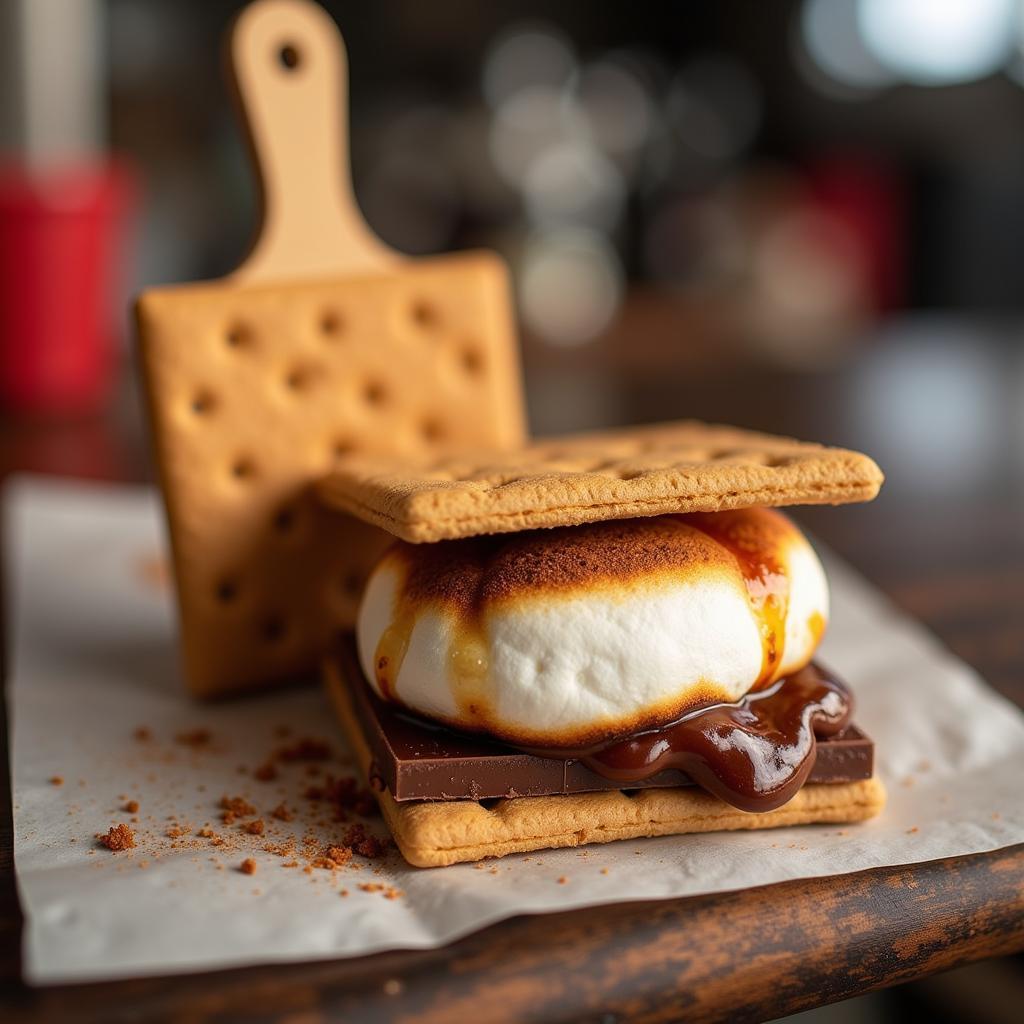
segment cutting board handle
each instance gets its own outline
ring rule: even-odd
[[[332,18],[311,0],[257,0],[239,14],[229,36],[229,65],[249,135],[262,188],[263,219],[255,246],[234,277],[247,283],[382,270],[400,258],[372,233],[358,207],[352,190],[348,138],[348,65],[343,40]]]

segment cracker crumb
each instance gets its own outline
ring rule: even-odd
[[[153,735],[152,730],[146,726],[139,726],[133,731],[133,736],[136,741],[144,743],[153,740]]]
[[[606,867],[604,867],[600,869],[600,874],[604,875],[608,875],[610,870]]]
[[[347,846],[330,846],[324,852],[323,856],[331,861],[337,866],[341,866],[351,861],[353,856],[353,852],[351,848]]]
[[[280,821],[289,822],[294,819],[294,813],[287,807],[286,803],[282,802],[269,812],[272,817]]]
[[[244,798],[240,796],[229,797],[225,795],[221,797],[220,805],[223,809],[222,818],[225,824],[232,824],[239,818],[252,816],[257,813],[257,809]]]
[[[557,880],[557,884],[563,885],[567,884],[568,880],[567,876],[560,876]]]
[[[123,805],[122,809],[125,813],[134,814],[138,812],[140,806],[138,801],[134,800],[129,800]]]
[[[175,742],[181,745],[197,748],[208,746],[212,740],[212,734],[208,728],[197,728],[178,732],[175,736]]]
[[[306,761],[319,761],[328,760],[332,755],[332,750],[329,744],[322,740],[307,737],[299,740],[292,745],[280,748],[277,752],[277,758],[285,762]]]
[[[263,835],[265,830],[265,822],[261,819],[255,819],[255,820],[244,823],[240,826],[241,829],[250,834],[255,835]]]
[[[54,786],[62,786],[64,783],[64,778],[58,775],[54,775],[49,779],[49,783]]]
[[[256,768],[253,773],[253,777],[259,781],[271,781],[277,778],[278,773],[277,768],[272,760],[268,760]]]
[[[364,825],[355,824],[347,830],[343,839],[344,845],[351,848],[354,852],[369,859],[374,859],[380,856],[386,849],[384,842],[366,833]]]
[[[100,844],[113,852],[120,852],[136,847],[135,834],[125,823],[110,826],[106,835],[98,834],[97,838]]]
[[[250,857],[243,860],[239,868],[242,874],[253,875],[256,873],[257,865],[255,859]]]
[[[918,833],[919,829],[916,825],[906,830],[906,834],[914,834]]]
[[[185,825],[175,825],[166,829],[165,834],[168,838],[176,839],[188,835],[191,831],[191,826]]]
[[[341,889],[339,895],[342,897],[347,897],[349,894],[349,890],[345,889]]]

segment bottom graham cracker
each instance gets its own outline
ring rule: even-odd
[[[753,813],[740,810],[695,787],[600,792],[501,799],[486,805],[471,800],[396,802],[387,790],[376,793],[382,814],[403,857],[415,867],[437,867],[518,853],[645,837],[717,831],[763,829],[814,823],[855,823],[876,816],[885,805],[885,790],[879,778],[847,783],[805,785],[788,804],[769,812]],[[325,685],[363,774],[369,776],[371,756],[351,704],[348,685],[335,658],[324,662]]]

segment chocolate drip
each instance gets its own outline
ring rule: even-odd
[[[493,799],[604,791],[625,788],[674,788],[694,785],[688,773],[672,768],[644,778],[642,782],[623,785],[560,753],[552,757],[535,757],[478,733],[457,732],[419,718],[378,697],[365,682],[351,637],[338,648],[337,674],[345,680],[334,688],[342,700],[350,705],[351,728],[355,728],[372,755],[371,777],[390,791],[395,801]],[[805,781],[810,784],[846,783],[870,778],[873,773],[873,743],[852,724],[828,737],[819,726],[813,765]],[[819,678],[826,673],[821,667],[812,665],[802,672]]]
[[[767,690],[750,694],[737,704],[717,705],[690,714],[672,724],[587,750],[532,751],[544,755],[578,760],[589,769],[624,786],[639,783],[667,769],[680,769],[707,791],[742,810],[764,812],[787,803],[803,785],[812,769],[816,758],[816,737],[831,737],[841,732],[849,723],[853,708],[852,695],[841,682],[810,665]]]

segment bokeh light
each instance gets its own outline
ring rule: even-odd
[[[516,94],[537,85],[557,92],[567,83],[576,69],[576,61],[571,45],[565,36],[547,24],[513,26],[497,36],[488,49],[483,62],[482,88],[486,101],[496,109]]]
[[[807,52],[796,51],[802,69],[813,85],[839,98],[859,98],[866,92],[870,93],[893,84],[896,80],[892,72],[883,65],[865,43],[860,28],[858,3],[854,0],[806,0],[801,13],[799,46]],[[821,81],[819,75],[824,75],[827,81]]]
[[[570,346],[587,342],[608,326],[620,305],[624,283],[624,274],[615,250],[604,234],[577,228],[569,228],[539,234],[528,242],[524,255],[521,278],[521,294],[524,319],[528,327],[552,344]]]
[[[881,64],[910,83],[920,85],[946,85],[975,80],[997,72],[1011,57],[1019,9],[1016,0],[859,0],[858,23],[865,45]]]

